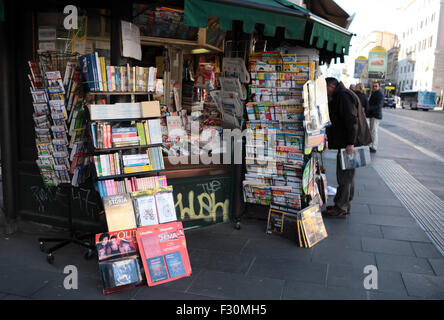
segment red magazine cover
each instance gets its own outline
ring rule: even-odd
[[[192,272],[190,264],[182,222],[172,222],[159,225],[142,227],[137,229],[136,233],[137,241],[139,245],[141,257],[146,275],[148,286],[153,286],[161,284],[185,277],[190,276]]]
[[[136,228],[132,229],[96,234],[96,245],[99,262],[99,267],[103,282],[103,294],[107,295],[126,290],[142,285],[146,285],[144,274],[143,265],[140,259],[139,248],[136,237]]]

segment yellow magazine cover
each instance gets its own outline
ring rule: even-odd
[[[327,233],[323,222],[321,210],[319,205],[312,205],[300,211],[300,221],[302,225],[303,231],[306,241],[307,247],[310,248],[312,247],[320,241],[327,237]]]
[[[127,193],[122,195],[115,195],[103,198],[104,204],[105,214],[107,222],[109,232],[117,231],[122,230],[132,229],[137,227],[131,197]]]

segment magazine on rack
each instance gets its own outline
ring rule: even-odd
[[[298,212],[298,231],[300,242],[300,246],[303,247],[310,248],[322,240],[327,237],[327,232],[325,226],[323,222],[321,210],[319,205],[312,205]]]
[[[103,284],[103,294],[107,295],[129,289],[146,283],[144,275],[143,265],[140,259],[139,249],[136,238],[136,229],[130,229],[113,232],[109,232],[98,234],[95,237],[99,263],[99,268],[101,273]]]
[[[181,222],[172,222],[170,223],[153,226],[147,226],[138,228],[136,232],[137,242],[140,248],[140,252],[147,280],[148,286],[152,286],[157,285],[178,279],[184,277],[190,276],[192,272],[189,259],[183,227]]]
[[[346,150],[341,148],[340,152],[341,156],[341,164],[342,170],[347,170],[367,166],[371,163],[370,151],[368,146],[362,146],[360,147],[354,147],[355,151],[352,155],[347,154]]]

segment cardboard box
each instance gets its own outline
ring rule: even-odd
[[[160,105],[159,101],[145,101],[140,103],[141,105],[141,114],[142,118],[155,117],[159,117],[161,116],[160,109]]]

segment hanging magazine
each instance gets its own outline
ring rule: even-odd
[[[341,148],[340,152],[341,156],[341,166],[342,170],[347,170],[367,166],[371,163],[370,151],[368,146],[362,146],[360,147],[354,147],[355,151],[352,155],[347,154],[346,150]]]

